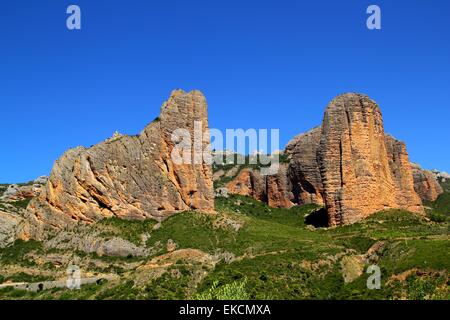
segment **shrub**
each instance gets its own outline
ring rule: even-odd
[[[221,286],[219,286],[219,281],[215,281],[210,289],[202,293],[198,294],[193,298],[196,300],[249,300],[250,296],[246,290],[247,280],[245,277],[244,280],[235,282]]]

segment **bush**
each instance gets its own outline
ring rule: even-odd
[[[246,290],[247,280],[245,277],[244,280],[234,282],[230,284],[227,284],[223,286],[219,286],[219,281],[215,281],[210,289],[205,292],[198,294],[193,298],[196,300],[249,300],[250,296]]]
[[[23,264],[32,265],[34,264],[32,260],[26,259],[26,255],[31,252],[36,252],[41,253],[43,252],[42,245],[40,242],[32,240],[26,241],[20,240],[16,240],[13,245],[7,247],[0,250],[0,262],[7,264],[11,264],[19,262]]]
[[[376,241],[370,238],[362,236],[356,236],[345,240],[343,243],[347,248],[354,249],[362,253],[365,253]]]
[[[432,221],[440,223],[447,222],[449,219],[449,217],[444,214],[443,214],[436,212],[430,212],[428,215],[428,216],[430,219]]]

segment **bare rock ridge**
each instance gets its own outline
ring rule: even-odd
[[[420,196],[424,198],[426,191],[420,191],[418,180],[413,174],[405,144],[384,133],[382,113],[377,104],[365,95],[349,93],[337,97],[330,102],[325,112],[322,125],[292,139],[286,147],[285,154],[290,160],[286,168],[282,167],[278,174],[263,181],[257,170],[245,170],[240,173],[227,186],[230,192],[251,196],[272,206],[290,208],[292,205],[314,203],[327,207],[329,226],[353,223],[378,211],[393,208],[401,208],[420,214],[424,212]],[[429,182],[427,190],[438,187]],[[266,187],[269,179],[272,183],[270,188]]]
[[[176,89],[162,106],[160,115],[139,134],[134,136],[116,134],[112,137],[90,148],[79,147],[69,150],[55,163],[48,181],[38,197],[32,200],[28,207],[31,235],[37,238],[42,237],[46,228],[61,229],[78,222],[92,223],[107,217],[117,217],[127,219],[152,219],[161,220],[177,212],[196,209],[208,212],[214,212],[214,198],[211,166],[206,164],[176,164],[172,161],[171,154],[174,144],[171,137],[173,131],[177,129],[187,129],[191,134],[192,145],[194,141],[194,122],[200,121],[204,135],[202,142],[203,150],[208,150],[210,142],[206,100],[200,91],[185,92]]]

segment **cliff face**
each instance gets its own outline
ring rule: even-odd
[[[418,213],[424,213],[421,200],[416,192],[412,172],[405,144],[385,134],[381,112],[377,104],[366,96],[358,94],[344,94],[331,101],[325,112],[322,125],[296,137],[288,143],[284,153],[290,160],[288,165],[281,168],[277,175],[267,177],[264,183],[260,182],[261,178],[257,170],[243,171],[227,185],[230,192],[251,196],[272,206],[288,208],[295,204],[315,203],[327,207],[329,226],[352,223],[384,209],[401,208]],[[267,181],[271,181],[271,188],[267,188]]]
[[[411,166],[405,143],[396,139],[389,135],[385,135],[385,141],[388,154],[389,166],[390,166],[392,175],[397,186],[397,202],[399,206],[413,212],[423,212],[423,209],[420,195],[416,192],[414,183],[412,167]]]
[[[422,214],[423,210],[420,199],[414,191],[412,176],[407,153],[403,144],[393,141],[387,147],[381,113],[375,102],[365,96],[356,94],[345,94],[334,99],[328,106],[325,112],[320,143],[318,150],[318,161],[324,190],[323,194],[329,220],[329,225],[336,225],[352,223],[366,217],[374,212],[391,208],[402,208]]]
[[[322,127],[317,127],[307,132],[296,137],[288,143],[285,152],[287,156],[291,159],[290,162],[288,172],[288,177],[291,182],[294,201],[297,204],[306,204],[315,203],[320,205],[324,204],[322,196],[323,187],[317,156],[317,151],[321,137]]]
[[[18,239],[27,240],[29,239],[29,226],[27,222],[21,215],[11,212],[7,212],[0,210],[0,248],[6,247]]]
[[[279,172],[276,175],[266,176],[261,175],[260,171],[258,170],[248,168],[241,170],[235,178],[226,185],[227,188],[230,193],[253,197],[258,200],[267,203],[269,206],[279,208],[290,208],[295,204],[291,201],[293,196],[290,190],[292,189],[287,173],[288,167],[286,164],[280,164]]]
[[[254,198],[260,201],[266,202],[266,187],[265,182],[263,177],[258,170],[244,169],[238,173],[238,175],[229,182],[226,187],[230,193],[253,197]]]
[[[321,135],[321,127],[316,127],[310,131],[296,137],[289,142],[283,155],[290,159],[289,164],[281,163],[277,174],[268,176],[262,176],[259,170],[246,168],[240,171],[235,178],[226,185],[227,189],[231,193],[249,196],[266,203],[270,206],[280,208],[289,208],[295,205],[309,204],[313,203],[321,205],[325,204],[322,197],[323,187],[317,160],[317,150]]]
[[[144,219],[148,218],[160,220],[176,212],[194,209],[210,212],[214,211],[214,198],[211,166],[204,164],[175,164],[170,156],[174,146],[171,135],[175,129],[186,129],[191,135],[191,145],[200,144],[203,150],[209,150],[209,139],[207,105],[204,96],[198,91],[187,93],[180,90],[173,92],[167,102],[162,105],[160,116],[151,123],[137,136],[124,136],[116,134],[111,138],[90,148],[79,147],[67,151],[55,164],[48,182],[39,196],[33,200],[28,207],[34,237],[40,237],[46,228],[60,229],[77,222],[91,223],[107,217],[116,217],[130,219]],[[194,141],[194,122],[200,122],[203,133],[203,139]]]
[[[413,175],[414,184],[414,188],[416,192],[423,200],[434,201],[438,198],[438,196],[444,192],[442,187],[437,180],[435,174],[431,171],[422,169],[419,165],[415,164],[411,164]]]
[[[198,91],[187,93],[179,90],[174,92],[161,108],[160,116],[136,136],[116,135],[90,148],[78,147],[67,151],[55,164],[48,181],[36,198],[31,201],[27,211],[31,236],[38,238],[42,237],[46,228],[61,229],[79,222],[90,223],[112,216],[127,219],[152,219],[161,220],[177,212],[196,209],[208,212],[214,212],[214,197],[211,165],[196,161],[200,153],[192,152],[188,158],[193,162],[179,164],[171,159],[175,144],[172,134],[182,128],[189,134],[188,140],[193,149],[208,157],[210,140],[208,128],[207,106],[204,96]],[[251,196],[274,207],[289,208],[294,205],[313,203],[326,206],[330,226],[352,223],[380,210],[392,208],[402,208],[419,213],[423,212],[421,201],[416,192],[431,199],[439,193],[438,187],[432,186],[426,174],[414,180],[405,144],[385,134],[381,113],[376,103],[366,96],[357,94],[345,94],[334,99],[327,107],[322,125],[294,138],[287,146],[284,155],[290,163],[280,163],[278,174],[264,177],[255,167],[222,173],[217,176],[237,176],[227,184],[228,192]]]

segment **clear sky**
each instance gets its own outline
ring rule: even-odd
[[[426,168],[450,171],[449,127],[450,109],[450,1],[392,0],[301,1],[297,0],[162,0],[158,1],[138,0],[5,0],[0,3],[0,182],[22,182],[50,172],[53,163],[66,149],[80,145],[89,146],[110,137],[116,130],[122,133],[135,134],[158,115],[160,106],[174,88],[199,89],[208,97],[210,126],[216,128],[279,128],[282,147],[294,136],[321,123],[325,107],[334,96],[346,92],[359,92],[367,94],[379,103],[384,117],[386,131],[406,142],[411,159]],[[71,4],[79,5],[82,12],[82,30],[70,32],[66,27],[66,8]],[[382,12],[382,29],[373,31],[366,29],[366,8],[372,4],[380,5]]]

